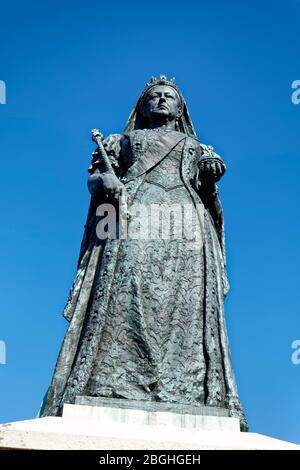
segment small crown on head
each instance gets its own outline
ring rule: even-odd
[[[175,78],[169,79],[168,79],[166,75],[161,74],[158,80],[156,77],[152,76],[149,81],[146,85],[146,87],[149,87],[158,84],[170,84],[173,86],[177,87]]]

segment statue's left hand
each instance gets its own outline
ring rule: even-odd
[[[198,166],[199,168],[199,176],[202,182],[207,183],[214,183],[220,180],[226,171],[226,167],[224,163],[221,159],[217,157],[218,158],[206,158],[200,159]]]
[[[211,184],[215,183],[220,180],[226,171],[226,167],[222,159],[214,150],[212,146],[208,145],[203,145],[202,143],[201,147],[202,153],[197,163],[199,171],[198,175],[202,183],[207,184]]]

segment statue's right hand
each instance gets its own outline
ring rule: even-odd
[[[110,172],[106,172],[101,174],[102,184],[103,182],[103,188],[106,194],[117,199],[124,194],[126,190],[125,187],[120,181],[115,174]]]

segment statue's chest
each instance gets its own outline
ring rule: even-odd
[[[181,159],[182,155],[183,142],[181,142],[156,165],[147,173],[145,180],[149,183],[157,184],[167,189],[183,185],[183,183],[180,174]]]
[[[131,160],[129,163],[129,175],[137,169],[137,175],[141,171],[147,174],[145,180],[150,183],[157,184],[167,189],[175,186],[182,185],[180,174],[180,170],[182,151],[184,143],[184,136],[180,135],[176,132],[160,132],[148,130],[140,130],[131,134],[130,138],[131,148]]]
[[[142,130],[137,130],[129,134],[130,151],[127,157],[127,161],[128,167],[134,164],[140,160],[147,160],[150,167],[152,163],[156,164],[158,158],[167,155],[183,136],[177,132],[173,131],[169,132],[158,131],[147,129]]]

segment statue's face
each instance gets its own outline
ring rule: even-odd
[[[165,85],[157,85],[150,90],[145,97],[143,103],[143,107],[142,111],[145,118],[156,116],[168,116],[169,120],[175,120],[177,116],[181,113],[181,104],[180,99],[176,91],[172,87]]]

